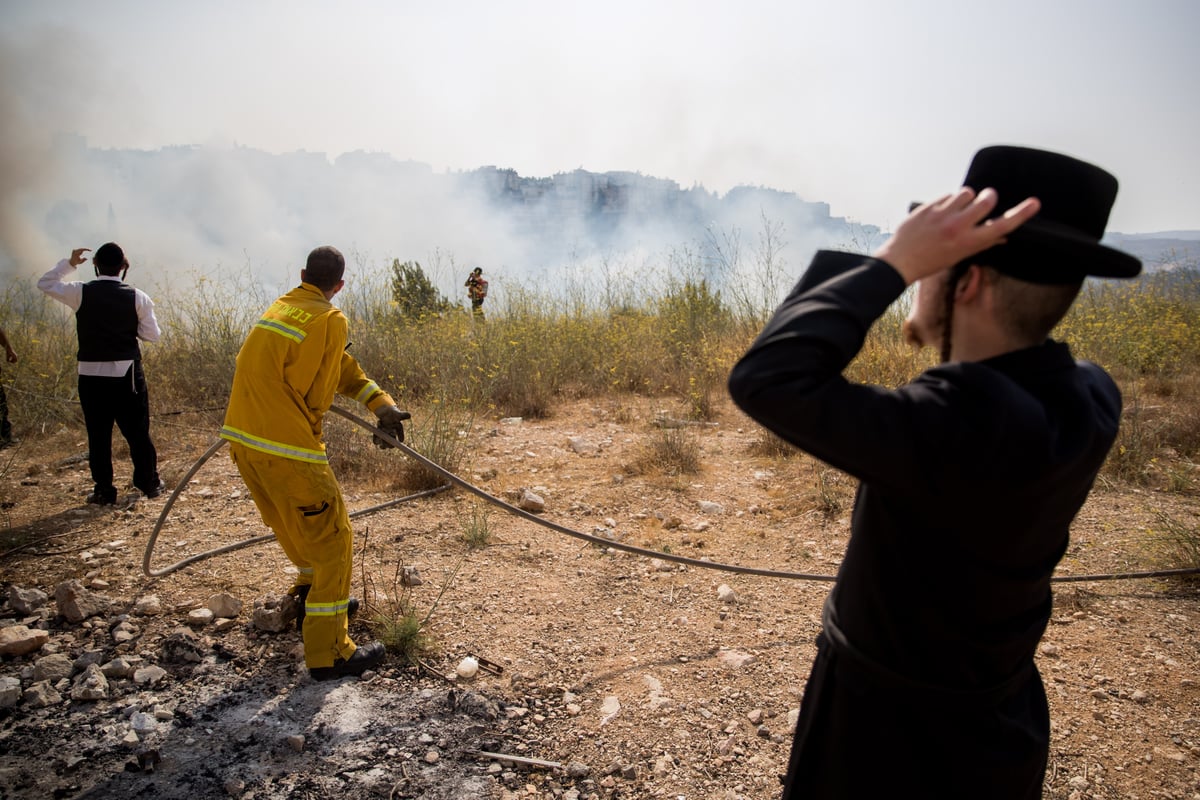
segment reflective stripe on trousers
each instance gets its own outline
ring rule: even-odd
[[[357,648],[348,635],[348,605],[352,574],[352,528],[339,486],[328,464],[317,464],[268,455],[237,443],[230,443],[231,455],[266,525],[271,528],[287,556],[300,572],[302,584],[311,574],[311,586],[307,598],[303,633],[306,667],[331,667],[336,659],[348,659]]]

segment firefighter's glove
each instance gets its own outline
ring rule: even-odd
[[[376,413],[379,428],[403,443],[405,436],[403,422],[411,418],[411,413],[401,410],[395,405],[381,407]],[[376,434],[372,437],[374,445],[381,449],[394,448],[393,444]]]

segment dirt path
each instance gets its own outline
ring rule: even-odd
[[[469,653],[495,663],[500,670],[455,682],[390,661],[371,678],[316,685],[303,674],[297,634],[257,632],[249,623],[249,606],[288,588],[290,566],[271,542],[211,559],[156,580],[141,574],[142,551],[164,501],[139,501],[115,511],[85,507],[86,465],[75,460],[79,439],[63,435],[4,453],[14,459],[0,481],[10,523],[0,551],[27,540],[29,547],[0,559],[0,582],[50,593],[49,609],[24,616],[6,605],[2,622],[46,627],[51,639],[36,654],[3,658],[0,675],[18,678],[23,699],[0,710],[0,797],[315,798],[776,798],[790,743],[790,718],[802,693],[827,584],[752,577],[657,561],[591,545],[486,509],[459,490],[357,519],[359,569],[354,588],[376,610],[407,603],[429,619],[433,667],[447,675]],[[546,501],[546,519],[647,548],[722,562],[820,574],[834,573],[847,539],[851,484],[804,459],[760,456],[759,431],[729,408],[711,425],[689,429],[700,449],[701,472],[675,476],[645,467],[661,402],[567,404],[552,419],[477,426],[464,476],[503,498],[531,489]],[[1053,736],[1047,798],[1200,798],[1200,688],[1197,684],[1200,617],[1196,592],[1178,584],[1146,580],[1061,585],[1039,661],[1052,706]],[[1153,567],[1148,543],[1167,517],[1196,524],[1200,500],[1103,486],[1080,514],[1062,570],[1080,574]],[[265,532],[235,472],[222,453],[203,469],[180,499],[155,549],[155,565]],[[72,700],[81,666],[42,707],[28,695],[39,659],[53,653],[109,664],[117,656],[165,671],[157,683],[112,677],[106,700]],[[108,612],[74,624],[54,614],[53,589],[70,578],[113,600]],[[174,428],[159,435],[165,474],[171,486],[211,441],[211,432]],[[231,623],[186,629],[187,615],[220,591],[243,601],[246,610]],[[349,475],[343,481],[351,508],[371,507],[399,494],[384,479]],[[360,455],[386,475],[389,462],[349,434],[337,445],[348,460]],[[486,516],[490,540],[476,549],[462,541],[469,519]],[[406,590],[398,578],[403,566],[417,568],[423,583]],[[147,595],[159,598],[161,614],[132,613]],[[123,621],[136,628],[136,637],[120,644],[114,638]],[[482,751],[533,761],[526,763],[478,755]],[[356,620],[356,639],[370,635]]]

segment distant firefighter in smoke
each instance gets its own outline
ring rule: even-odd
[[[482,277],[482,271],[481,267],[475,267],[469,275],[464,285],[468,290],[468,297],[471,303],[473,314],[480,319],[484,319],[483,304],[488,292],[488,281]]]

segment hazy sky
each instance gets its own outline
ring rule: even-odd
[[[7,139],[0,174],[6,196],[53,131],[81,133],[92,147],[154,149],[168,144],[243,145],[274,153],[376,151],[454,171],[495,164],[531,177],[581,169],[636,171],[723,193],[738,184],[764,185],[830,203],[833,214],[891,229],[913,199],[927,199],[956,187],[974,150],[991,143],[1025,144],[1066,152],[1106,167],[1122,181],[1109,229],[1126,233],[1200,228],[1200,3],[1195,0],[819,0],[535,2],[531,0],[460,2],[340,0],[146,0],[0,0],[0,103]]]

